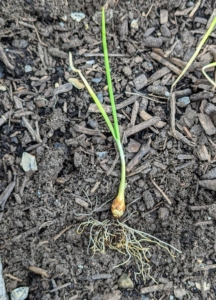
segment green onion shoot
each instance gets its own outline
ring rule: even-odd
[[[109,61],[106,37],[105,14],[105,10],[103,6],[102,11],[102,40],[104,56],[105,67],[106,71],[106,75],[109,93],[113,119],[113,125],[111,122],[105,110],[94,92],[84,76],[80,70],[75,68],[73,64],[72,58],[72,54],[69,52],[69,64],[72,71],[78,73],[90,95],[94,101],[97,106],[107,125],[114,139],[118,149],[120,157],[121,165],[121,175],[118,193],[112,204],[111,209],[112,213],[115,218],[119,218],[124,214],[125,208],[125,196],[126,174],[126,168],[125,157],[120,135],[118,120],[113,92]]]

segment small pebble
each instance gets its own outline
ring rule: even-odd
[[[85,64],[90,64],[91,65],[95,63],[95,60],[90,60],[85,62],[87,63]]]
[[[147,85],[147,76],[146,78],[145,74],[141,74],[141,75],[135,78],[134,81],[133,80],[136,89],[139,90],[141,89]]]
[[[139,29],[138,20],[139,19],[133,19],[131,22],[130,27],[131,25],[131,28],[138,30]]]
[[[151,62],[147,62],[147,61],[143,63],[142,66],[143,66],[145,70],[149,71],[153,70],[153,66]]]
[[[162,25],[160,28],[160,29],[162,36],[167,37],[167,38],[171,37],[171,33],[169,29],[166,25]]]
[[[150,300],[150,298],[144,295],[142,295],[141,298],[141,300]]]
[[[95,120],[90,118],[87,123],[90,127],[94,129],[98,128],[98,122]]]
[[[147,190],[143,192],[143,199],[146,206],[148,210],[153,208],[155,203],[154,199],[151,193]]]
[[[102,151],[104,152],[96,152],[96,154],[100,159],[105,157],[107,155],[107,151]]]
[[[64,15],[60,18],[65,22],[67,21],[67,15]]]
[[[169,299],[170,300],[174,300],[174,296],[172,294]]]
[[[122,70],[125,76],[131,76],[132,72],[130,67],[128,66],[124,66]]]
[[[2,18],[0,18],[0,28],[4,28],[5,24],[5,20]]]
[[[32,67],[29,65],[25,65],[25,72],[27,73],[32,71]]]
[[[143,41],[144,41],[144,45],[147,47],[154,48],[161,48],[162,44],[163,44],[163,40],[160,38],[156,38],[152,36],[147,36],[149,37],[145,37]]]
[[[187,293],[185,289],[183,288],[174,288],[174,293],[175,297],[179,299],[180,300],[184,299],[183,298]]]
[[[23,152],[22,155],[22,157],[20,165],[26,173],[27,172],[31,170],[32,171],[36,171],[38,170],[37,166],[36,157],[26,152]]]
[[[84,14],[80,12],[73,12],[75,13],[71,13],[71,18],[75,21],[79,22],[83,19],[85,18],[85,14]]]
[[[165,207],[161,207],[158,211],[158,215],[159,219],[163,220],[167,220],[169,216],[169,210]]]
[[[94,83],[100,83],[102,79],[103,78],[93,78],[92,81]]]
[[[103,98],[103,94],[102,93],[98,93],[97,96],[101,104],[103,104],[104,100]]]
[[[29,287],[21,287],[14,289],[11,293],[11,300],[25,300],[28,296],[29,291]]]
[[[134,288],[134,286],[133,282],[127,274],[123,273],[119,279],[117,283],[118,283],[119,288],[129,289],[130,288]]]
[[[194,2],[193,1],[189,1],[188,3],[187,1],[187,7],[191,7],[194,6]]]
[[[12,44],[14,47],[23,49],[27,47],[28,46],[28,42],[26,40],[22,39],[14,39],[12,43]]]
[[[153,93],[157,95],[163,96],[168,95],[168,96],[170,95],[165,92],[167,92],[167,88],[165,86],[157,85],[152,85],[148,86],[147,90],[149,91],[147,92]]]
[[[92,18],[95,23],[99,25],[101,25],[101,15],[102,15],[101,11],[97,11],[93,16]],[[113,10],[111,9],[107,9],[106,12],[106,23],[110,23],[111,19],[112,21],[113,15]]]
[[[187,106],[190,102],[190,98],[188,97],[184,97],[177,99],[177,106],[182,108]]]
[[[59,22],[59,26],[62,28],[64,28],[65,24],[63,22]]]

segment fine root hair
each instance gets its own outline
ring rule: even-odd
[[[137,272],[135,273],[135,277],[140,276],[145,281],[147,277],[149,277],[154,280],[150,274],[151,267],[150,266],[148,257],[150,256],[150,244],[154,244],[164,249],[173,257],[175,257],[171,251],[172,249],[180,253],[182,252],[165,242],[149,234],[136,229],[133,229],[125,223],[131,218],[133,214],[132,214],[122,221],[118,220],[113,221],[113,222],[109,220],[99,221],[91,217],[86,221],[81,223],[77,229],[77,233],[82,234],[88,226],[89,228],[89,241],[87,249],[87,254],[90,254],[90,249],[94,255],[97,253],[105,253],[106,249],[111,249],[116,251],[120,253],[124,257],[122,262],[114,267],[115,268],[122,266],[126,264],[130,261],[134,261],[137,268]]]

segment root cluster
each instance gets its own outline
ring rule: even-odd
[[[149,248],[149,244],[153,243],[160,247],[165,249],[173,258],[174,256],[170,250],[171,248],[176,251],[181,253],[179,250],[168,244],[162,241],[157,238],[146,233],[129,227],[126,223],[128,221],[129,217],[122,221],[116,220],[114,223],[109,220],[105,220],[101,222],[97,220],[92,217],[90,217],[87,221],[80,224],[77,231],[81,235],[88,226],[90,229],[89,238],[89,242],[87,250],[88,255],[90,250],[93,252],[93,255],[97,253],[105,253],[106,249],[111,249],[117,251],[124,257],[123,262],[115,266],[114,268],[127,264],[130,260],[134,261],[137,267],[137,271],[134,276],[141,276],[144,281],[148,277],[152,278],[150,274],[150,267],[149,263],[148,256],[150,256]]]

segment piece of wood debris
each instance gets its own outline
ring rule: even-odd
[[[139,108],[139,102],[136,100],[134,103],[131,115],[131,119],[130,124],[132,127],[134,126],[136,121],[137,115]]]
[[[4,274],[4,276],[16,281],[21,282],[22,282],[22,279],[19,278],[10,274]]]
[[[189,18],[192,18],[198,9],[201,3],[201,0],[198,0],[192,10],[189,15]]]
[[[173,286],[173,282],[171,281],[167,282],[166,284],[162,284],[154,285],[142,288],[140,292],[142,293],[140,294],[147,294],[152,293],[158,291],[171,289]]]
[[[198,147],[197,154],[198,158],[202,161],[209,161],[210,163],[211,158],[210,154],[208,152],[207,147],[203,144],[199,146]]]
[[[141,110],[139,113],[140,117],[145,121],[150,120],[152,118],[154,118],[144,110]],[[155,127],[159,128],[163,128],[166,124],[166,122],[160,121],[159,122],[155,124]]]
[[[68,226],[57,234],[53,239],[55,241],[61,237],[62,235],[63,234],[70,229],[70,228],[74,225],[72,224]]]
[[[185,163],[176,167],[175,166],[175,171],[177,171],[182,170],[182,169],[194,164],[195,164],[195,160],[191,160],[191,161]]]
[[[88,203],[80,198],[76,197],[75,199],[75,203],[76,203],[81,206],[85,208],[86,210],[88,207]]]
[[[14,111],[12,110],[10,111],[9,111],[0,117],[0,126],[1,126],[6,122],[8,122],[6,121],[10,118]]]
[[[71,91],[73,87],[72,83],[69,82],[69,83],[64,84],[59,86],[54,89],[53,94],[56,95],[63,93],[65,93]]]
[[[74,130],[77,132],[82,133],[87,135],[98,136],[103,137],[101,138],[106,139],[106,136],[102,134],[99,130],[91,129],[85,127],[77,124],[74,125]]]
[[[172,205],[172,203],[170,199],[168,197],[156,183],[152,178],[150,175],[150,179],[152,183],[155,187],[161,194],[166,201],[167,201],[169,205]]]
[[[48,278],[50,277],[46,270],[43,269],[38,267],[33,266],[29,266],[28,269],[32,272],[34,273],[45,277]]]
[[[91,194],[95,193],[95,192],[98,188],[99,187],[101,182],[99,181],[98,180],[90,191]],[[113,169],[112,171],[109,173],[112,173]]]
[[[168,21],[168,10],[162,9],[160,11],[160,24],[166,24]]]
[[[201,177],[201,179],[205,180],[214,179],[216,178],[216,167],[213,168]]]
[[[6,67],[10,72],[14,70],[15,68],[15,66],[10,62],[9,61],[5,51],[4,50],[4,49],[1,43],[0,44],[0,59],[4,64]]]
[[[27,128],[33,139],[34,141],[35,139],[38,143],[42,143],[42,141],[40,137],[34,130],[27,119],[24,117],[22,117],[22,120],[26,128]]]
[[[203,113],[199,113],[201,114],[198,114],[198,117],[201,124],[204,130],[207,135],[212,135],[216,133],[216,129],[210,117],[207,115]]]
[[[187,16],[189,12],[193,9],[193,6],[190,7],[183,10],[176,10],[174,14],[176,16]]]
[[[214,180],[203,180],[199,181],[199,186],[200,186],[207,189],[211,190],[216,191],[216,179],[212,179]]]
[[[70,282],[68,283],[66,283],[60,286],[58,286],[54,288],[51,290],[49,290],[49,293],[51,293],[55,292],[64,288],[72,285],[72,283]]]
[[[140,123],[140,124],[133,126],[135,127],[129,128],[124,132],[126,138],[127,137],[128,137],[134,134],[152,126],[156,124],[160,121],[160,118],[158,117],[152,117],[152,118],[146,121]]]
[[[150,150],[151,139],[149,139],[147,143],[143,144],[138,152],[129,163],[128,163],[126,168],[127,172],[130,172],[141,160]]]
[[[133,139],[130,139],[130,140],[127,147],[126,146],[126,150],[130,153],[137,153],[139,151],[141,144]]]
[[[179,154],[178,156],[177,154],[177,159],[182,160],[188,160],[195,159],[195,156],[191,154]]]
[[[0,200],[1,210],[5,210],[4,209],[6,202],[10,196],[14,188],[16,183],[15,180],[9,184],[1,194],[0,196]]]
[[[116,110],[119,110],[132,104],[141,96],[139,95],[134,95],[132,96],[120,103],[116,105]],[[89,106],[88,112],[93,113],[98,113],[99,111],[98,107],[95,105],[97,104],[91,103]],[[107,113],[112,113],[112,110],[110,105],[103,105],[104,108]]]
[[[216,269],[216,264],[212,264],[210,265],[200,265],[199,267],[195,267],[194,270],[194,272],[203,271],[201,270],[206,271]]]
[[[157,71],[148,78],[148,84],[149,84],[157,80],[166,75],[170,72],[170,69],[167,67],[163,67]]]
[[[170,135],[177,139],[183,143],[184,143],[189,146],[191,147],[195,147],[196,144],[195,143],[190,141],[178,131],[176,130],[175,129],[175,134],[172,134],[170,131]]]
[[[183,72],[181,70],[177,68],[177,67],[161,56],[157,54],[154,52],[153,51],[150,55],[153,59],[157,61],[163,65],[167,67],[172,71],[178,75],[179,75]]]
[[[162,164],[161,162],[155,161],[153,163],[154,166],[163,170],[166,170],[167,169],[167,165]]]

